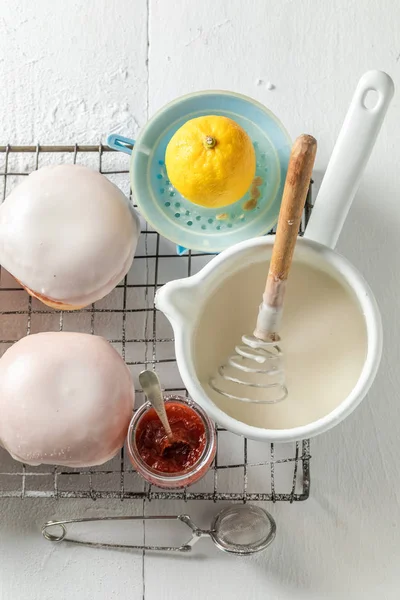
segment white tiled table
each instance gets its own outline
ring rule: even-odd
[[[359,75],[371,68],[384,68],[399,84],[400,46],[397,0],[324,3],[313,0],[299,2],[263,0],[194,3],[187,0],[92,0],[57,3],[50,0],[0,2],[0,106],[2,117],[0,143],[99,143],[111,129],[134,137],[150,115],[168,101],[184,93],[207,88],[231,89],[253,96],[277,113],[293,137],[304,130],[316,136],[319,144],[315,176],[317,188]],[[398,424],[400,420],[398,319],[399,260],[398,229],[400,216],[397,191],[400,187],[399,152],[395,141],[400,138],[399,101],[396,95],[339,243],[339,250],[360,268],[375,292],[383,314],[385,333],[385,354],[378,378],[366,401],[345,423],[312,443],[312,496],[305,503],[270,505],[279,527],[276,541],[266,554],[243,560],[221,554],[207,540],[200,542],[196,556],[164,557],[51,545],[40,538],[38,529],[44,520],[59,516],[133,513],[142,511],[141,501],[0,499],[0,598],[5,600],[74,598],[195,599],[203,597],[290,600],[302,599],[397,600],[399,585],[399,497]],[[146,504],[146,511],[188,512],[205,527],[217,509],[213,502]],[[91,328],[91,315],[65,318],[65,328]],[[57,327],[59,317],[47,316],[32,322],[32,327]],[[21,324],[10,320],[1,335],[17,335]],[[118,324],[101,320],[95,326],[113,329]],[[165,368],[163,375],[173,383],[175,375]],[[131,357],[144,350],[130,347]]]

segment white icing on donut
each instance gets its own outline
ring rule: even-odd
[[[139,220],[122,192],[104,176],[95,171],[79,165],[58,165],[43,168],[29,175],[26,180],[13,190],[0,208],[0,263],[26,287],[53,300],[76,306],[87,305],[105,296],[121,281],[130,268],[136,248],[139,232]]]
[[[92,466],[102,464],[114,456],[124,443],[134,404],[134,386],[128,369],[115,349],[103,338],[86,334],[63,332],[52,332],[27,336],[12,346],[0,360],[0,443],[16,459],[29,464],[54,464],[72,467]]]

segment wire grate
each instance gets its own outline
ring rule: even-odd
[[[156,311],[153,302],[155,291],[168,280],[193,275],[211,259],[209,254],[190,252],[185,256],[177,256],[174,245],[142,223],[142,232],[132,270],[109,296],[87,308],[72,313],[56,311],[29,297],[8,273],[1,269],[0,295],[0,354],[21,337],[42,331],[80,331],[104,336],[120,352],[136,381],[138,373],[145,368],[156,368],[167,392],[188,393],[182,386],[175,360],[172,329],[163,314]],[[74,469],[46,466],[30,467],[12,460],[5,451],[0,449],[0,497],[104,498],[153,500],[157,499],[259,501],[297,501],[308,499],[310,484],[310,464],[309,441],[278,445],[254,442],[218,428],[218,450],[214,466],[203,480],[185,490],[165,491],[145,483],[132,468],[123,451],[103,466],[87,469]],[[97,169],[120,187],[126,195],[130,195],[126,157],[100,144],[96,146],[0,146],[0,192],[2,201],[20,181],[35,169],[49,164],[78,163]],[[303,220],[303,230],[312,208],[310,193]],[[136,390],[138,405],[144,400],[141,390]]]

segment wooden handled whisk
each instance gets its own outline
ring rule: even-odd
[[[242,335],[242,344],[235,347],[236,354],[232,355],[225,364],[219,367],[217,375],[210,380],[210,386],[217,392],[229,398],[246,402],[261,403],[274,403],[284,400],[288,394],[286,384],[282,350],[277,343],[281,340],[279,334],[286,286],[300,224],[309,186],[317,148],[317,142],[312,136],[304,134],[298,137],[293,144],[290,157],[268,276],[253,335]]]

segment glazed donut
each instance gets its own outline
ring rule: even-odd
[[[32,335],[23,338],[8,349],[0,360],[0,444],[17,460],[31,465],[50,464],[72,467],[84,467],[102,464],[112,458],[124,444],[134,405],[135,394],[131,375],[123,360],[114,348],[104,338],[81,333],[51,332]]]
[[[42,168],[32,173],[12,191],[0,208],[0,262],[30,294],[46,304],[58,309],[75,310],[84,307],[104,297],[122,280],[131,267],[140,230],[138,218],[120,189],[98,172],[79,165],[56,165]]]

